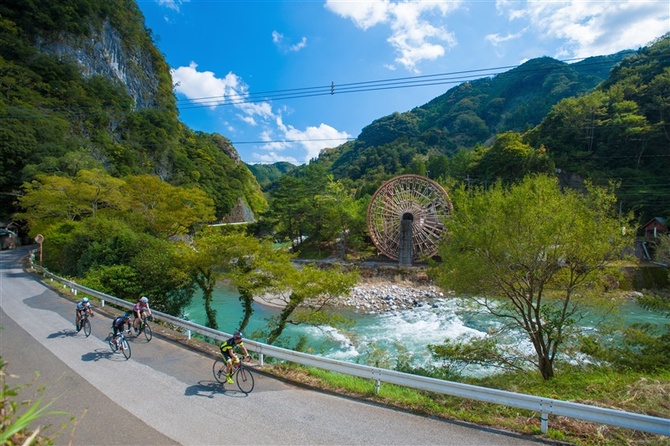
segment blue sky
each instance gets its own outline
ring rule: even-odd
[[[300,165],[317,156],[321,150],[357,137],[362,129],[376,119],[420,106],[464,81],[503,72],[531,58],[547,56],[566,61],[590,56],[611,54],[626,49],[637,49],[670,31],[670,0],[583,0],[561,1],[538,0],[418,1],[327,1],[137,0],[155,42],[171,67],[181,120],[193,130],[218,133],[230,139],[244,162],[252,164],[285,161]]]

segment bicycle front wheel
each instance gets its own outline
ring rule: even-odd
[[[118,350],[118,346],[114,341],[114,334],[110,332],[108,336],[108,342],[112,352],[116,352]]]
[[[249,370],[244,367],[240,367],[235,375],[235,380],[239,389],[243,392],[248,394],[253,391],[254,387],[254,379],[253,375],[250,370]]]
[[[144,328],[143,331],[145,337],[148,343],[151,340],[153,336],[151,326],[147,323],[145,322]]]
[[[222,358],[218,358],[213,365],[213,374],[216,381],[222,384],[226,382],[226,364]]]
[[[120,342],[120,348],[122,352],[126,359],[127,360],[131,357],[131,352],[130,345],[125,337],[123,337]]]
[[[91,324],[88,318],[84,318],[82,322],[82,326],[84,333],[86,337],[89,337],[91,333]]]

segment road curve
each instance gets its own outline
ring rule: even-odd
[[[299,388],[256,373],[256,388],[250,396],[225,388],[213,381],[211,374],[212,358],[174,344],[157,336],[149,343],[139,339],[132,340],[132,358],[127,361],[119,354],[112,354],[104,340],[110,329],[111,319],[101,314],[92,319],[93,332],[89,338],[73,331],[74,303],[49,289],[34,276],[23,271],[19,262],[28,252],[26,246],[16,250],[0,252],[0,354],[9,364],[8,371],[21,377],[8,379],[10,383],[29,382],[35,370],[40,372],[37,385],[47,385],[43,395],[47,401],[56,398],[49,410],[64,410],[77,419],[61,431],[60,425],[67,417],[52,415],[45,420],[54,425],[45,432],[61,432],[55,439],[56,444],[106,445],[110,444],[163,445],[173,444],[202,445],[231,443],[257,445],[430,445],[529,445],[541,443],[530,438],[460,423],[423,417],[368,403]],[[22,397],[34,392],[35,386],[22,390]]]

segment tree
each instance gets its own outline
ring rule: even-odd
[[[222,255],[222,251],[226,248],[228,241],[221,232],[213,228],[207,228],[195,236],[191,245],[184,245],[184,257],[191,268],[193,278],[202,291],[207,319],[206,325],[211,328],[218,329],[218,324],[216,318],[216,310],[211,306],[214,290],[218,282],[223,278],[224,272],[229,262],[228,258]]]
[[[655,251],[654,258],[657,262],[665,263],[666,264],[670,264],[670,235],[666,234],[663,234],[659,236]]]
[[[316,267],[307,265],[299,269],[296,268],[286,272],[287,291],[284,299],[285,305],[280,314],[272,321],[274,326],[268,337],[267,343],[272,344],[281,335],[287,324],[299,325],[305,323],[316,325],[341,323],[343,320],[328,314],[324,311],[335,298],[349,292],[356,282],[358,276],[356,272],[345,272],[334,269],[323,270]]]
[[[138,216],[140,221],[155,235],[166,239],[173,236],[183,235],[192,229],[194,225],[214,221],[213,201],[199,188],[188,188],[173,186],[154,175],[129,176],[122,190],[128,198],[130,209]]]
[[[237,288],[240,295],[239,299],[243,307],[243,315],[237,330],[244,331],[253,313],[254,297],[269,293],[274,294],[285,288],[285,283],[283,279],[287,270],[292,268],[291,260],[293,256],[286,249],[277,247],[269,240],[260,240],[244,234],[232,234],[230,238],[227,252],[230,259],[225,275]]]
[[[122,206],[124,199],[120,192],[123,181],[112,177],[99,169],[79,170],[74,178],[58,175],[37,175],[36,179],[23,185],[24,195],[18,199],[24,211],[15,217],[25,219],[34,227],[39,224],[62,220],[78,221],[84,218],[95,217],[98,210],[102,208],[111,208],[116,209]]]
[[[571,334],[570,329],[580,316],[580,305],[584,303],[589,290],[599,289],[600,280],[608,274],[608,267],[631,243],[632,231],[624,231],[621,227],[631,227],[630,222],[616,219],[616,199],[611,191],[590,187],[589,194],[584,197],[573,191],[560,192],[557,179],[539,175],[526,178],[519,184],[506,188],[499,182],[486,191],[480,188],[469,191],[462,188],[453,194],[455,209],[452,218],[446,222],[448,237],[439,250],[443,263],[433,268],[438,283],[482,305],[485,310],[503,322],[503,330],[520,329],[525,332],[534,349],[534,359],[528,358],[546,380],[554,377],[554,361]]]

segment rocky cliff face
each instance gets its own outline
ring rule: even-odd
[[[121,36],[108,20],[104,20],[102,30],[94,30],[91,38],[74,37],[68,34],[57,40],[47,42],[43,40],[38,41],[36,47],[42,52],[64,58],[74,59],[80,67],[83,75],[87,77],[99,75],[116,80],[123,85],[128,93],[134,100],[137,108],[144,108],[154,105],[156,93],[159,85],[159,81],[151,55],[147,52],[143,52],[138,48],[124,48]]]
[[[254,222],[255,218],[254,214],[249,207],[246,202],[242,197],[239,197],[235,205],[229,214],[223,216],[220,222],[223,223],[231,223]]]

